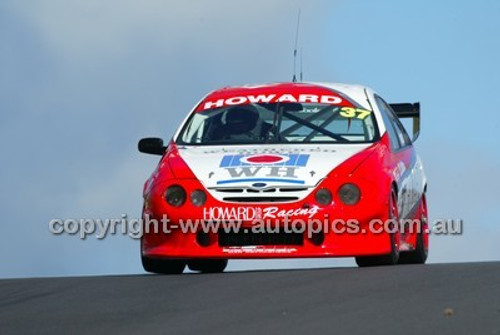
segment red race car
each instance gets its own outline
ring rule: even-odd
[[[359,266],[387,265],[401,263],[425,263],[428,251],[428,231],[426,197],[426,181],[421,161],[412,144],[419,134],[420,122],[420,107],[419,103],[389,104],[369,88],[353,85],[318,83],[280,83],[274,84],[223,88],[210,93],[195,106],[166,147],[161,138],[144,138],[139,141],[139,151],[162,156],[157,168],[144,185],[143,232],[141,240],[142,263],[146,271],[157,273],[181,273],[187,265],[192,270],[204,272],[223,272],[229,259],[258,258],[354,257]],[[413,138],[408,137],[400,118],[413,118]]]

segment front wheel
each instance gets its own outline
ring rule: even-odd
[[[169,259],[157,259],[149,258],[142,256],[141,261],[142,259],[142,264],[145,271],[158,274],[181,274],[184,270],[185,266],[185,262],[181,260]]]
[[[399,257],[399,226],[398,229],[390,229],[395,232],[390,233],[391,252],[387,255],[373,256],[365,256],[355,257],[355,261],[359,267],[381,266],[386,265],[394,265],[398,263]],[[392,221],[397,223],[399,219],[398,209],[397,204],[397,198],[396,193],[393,189],[389,201],[389,217]]]

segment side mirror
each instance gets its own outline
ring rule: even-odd
[[[143,153],[158,155],[162,155],[165,153],[166,147],[165,147],[162,139],[160,138],[142,138],[138,143],[138,150]]]

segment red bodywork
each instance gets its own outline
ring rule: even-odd
[[[412,146],[398,152],[392,152],[387,131],[377,142],[351,157],[332,170],[316,189],[325,188],[332,190],[333,198],[332,204],[325,206],[318,205],[315,199],[315,190],[305,198],[297,202],[272,204],[286,210],[314,206],[318,206],[319,210],[314,217],[322,220],[326,216],[333,219],[357,219],[361,224],[360,228],[365,229],[365,233],[354,234],[330,232],[324,235],[324,240],[319,244],[307,238],[303,239],[303,244],[288,247],[267,245],[247,252],[242,248],[230,248],[219,246],[217,233],[210,233],[204,246],[197,241],[197,233],[193,232],[186,233],[174,228],[169,234],[151,232],[145,233],[141,241],[142,256],[150,258],[197,259],[202,258],[252,258],[335,257],[377,255],[389,254],[391,250],[390,234],[386,233],[373,234],[368,228],[368,223],[374,219],[385,220],[389,218],[388,204],[393,190],[400,194],[394,172],[403,163],[406,169],[411,169],[417,156]],[[160,219],[167,213],[171,225],[176,225],[179,219],[203,219],[203,207],[196,207],[188,200],[179,208],[173,207],[165,201],[165,190],[172,185],[182,185],[188,194],[197,189],[205,189],[179,154],[176,143],[171,142],[157,169],[146,183],[144,189],[144,200],[143,217]],[[348,181],[358,185],[361,190],[361,200],[355,205],[345,205],[338,199],[337,190]],[[269,205],[264,203],[243,204],[222,202],[214,198],[209,192],[205,192],[207,197],[205,207],[222,206],[230,208],[245,207],[263,208]],[[419,202],[409,211],[409,218],[419,219],[427,216],[423,190],[409,189],[404,192],[418,193]],[[417,235],[400,233],[398,237],[398,246],[400,250],[411,250],[416,247]],[[240,94],[240,92],[222,90],[212,94],[199,104],[195,111],[202,109],[204,103]],[[311,86],[303,85],[299,87],[304,94],[332,94],[331,91]],[[255,94],[264,94],[271,91],[275,93],[289,91],[289,87],[275,87],[269,86]],[[405,205],[407,195],[402,195],[400,207]],[[241,96],[248,94],[248,89],[241,89]],[[427,248],[428,239],[425,233],[425,244]],[[248,226],[252,222],[243,222]]]

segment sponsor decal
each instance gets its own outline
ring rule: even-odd
[[[267,219],[280,219],[289,218],[306,217],[309,219],[313,218],[319,211],[319,207],[315,206],[308,208],[303,208],[281,209],[277,206],[263,207],[264,208],[256,207],[248,207],[244,206],[236,207],[228,207],[217,206],[213,207],[203,208],[203,219],[209,221],[218,221],[222,220],[227,221],[231,220],[234,221],[251,221]]]
[[[267,219],[282,218],[288,217],[288,218],[300,216],[306,216],[310,219],[319,212],[319,207],[315,206],[308,208],[301,208],[286,210],[281,210],[275,206],[273,207],[268,207],[263,209],[263,219]]]
[[[309,154],[282,154],[267,153],[263,154],[256,154],[246,155],[242,154],[228,155],[224,155],[219,166],[225,169],[231,179],[221,180],[217,181],[217,184],[226,184],[240,182],[276,182],[300,184],[304,184],[304,180],[299,180],[296,172],[298,168],[306,166],[309,159]]]
[[[204,101],[202,109],[205,110],[230,106],[246,104],[271,103],[315,103],[336,105],[340,105],[346,102],[339,96],[332,94],[325,95],[309,94],[261,94],[257,95],[248,95],[236,96],[214,100]]]
[[[253,165],[258,164],[271,164],[275,165],[281,163],[286,163],[290,158],[290,157],[282,155],[270,154],[257,154],[259,155],[254,155],[240,158],[241,162]]]
[[[221,250],[225,253],[232,254],[289,254],[297,252],[298,250],[297,248],[283,247],[276,247],[254,246],[244,247],[226,247]]]
[[[321,109],[317,107],[311,108],[304,107],[301,111],[297,111],[300,113],[307,114],[313,114],[317,113],[321,111]]]
[[[399,161],[393,171],[393,175],[396,181],[399,181],[406,170],[406,167],[404,163],[405,162]]]
[[[275,148],[264,148],[260,147],[256,148],[238,148],[224,147],[226,148],[206,149],[202,150],[202,153],[207,154],[221,154],[219,153],[231,154],[229,153],[236,154],[246,155],[255,154],[267,154],[265,153],[274,154],[284,154],[283,149]],[[330,153],[336,152],[336,149],[328,148],[317,146],[313,147],[305,147],[287,148],[285,154],[311,153],[332,152]]]

